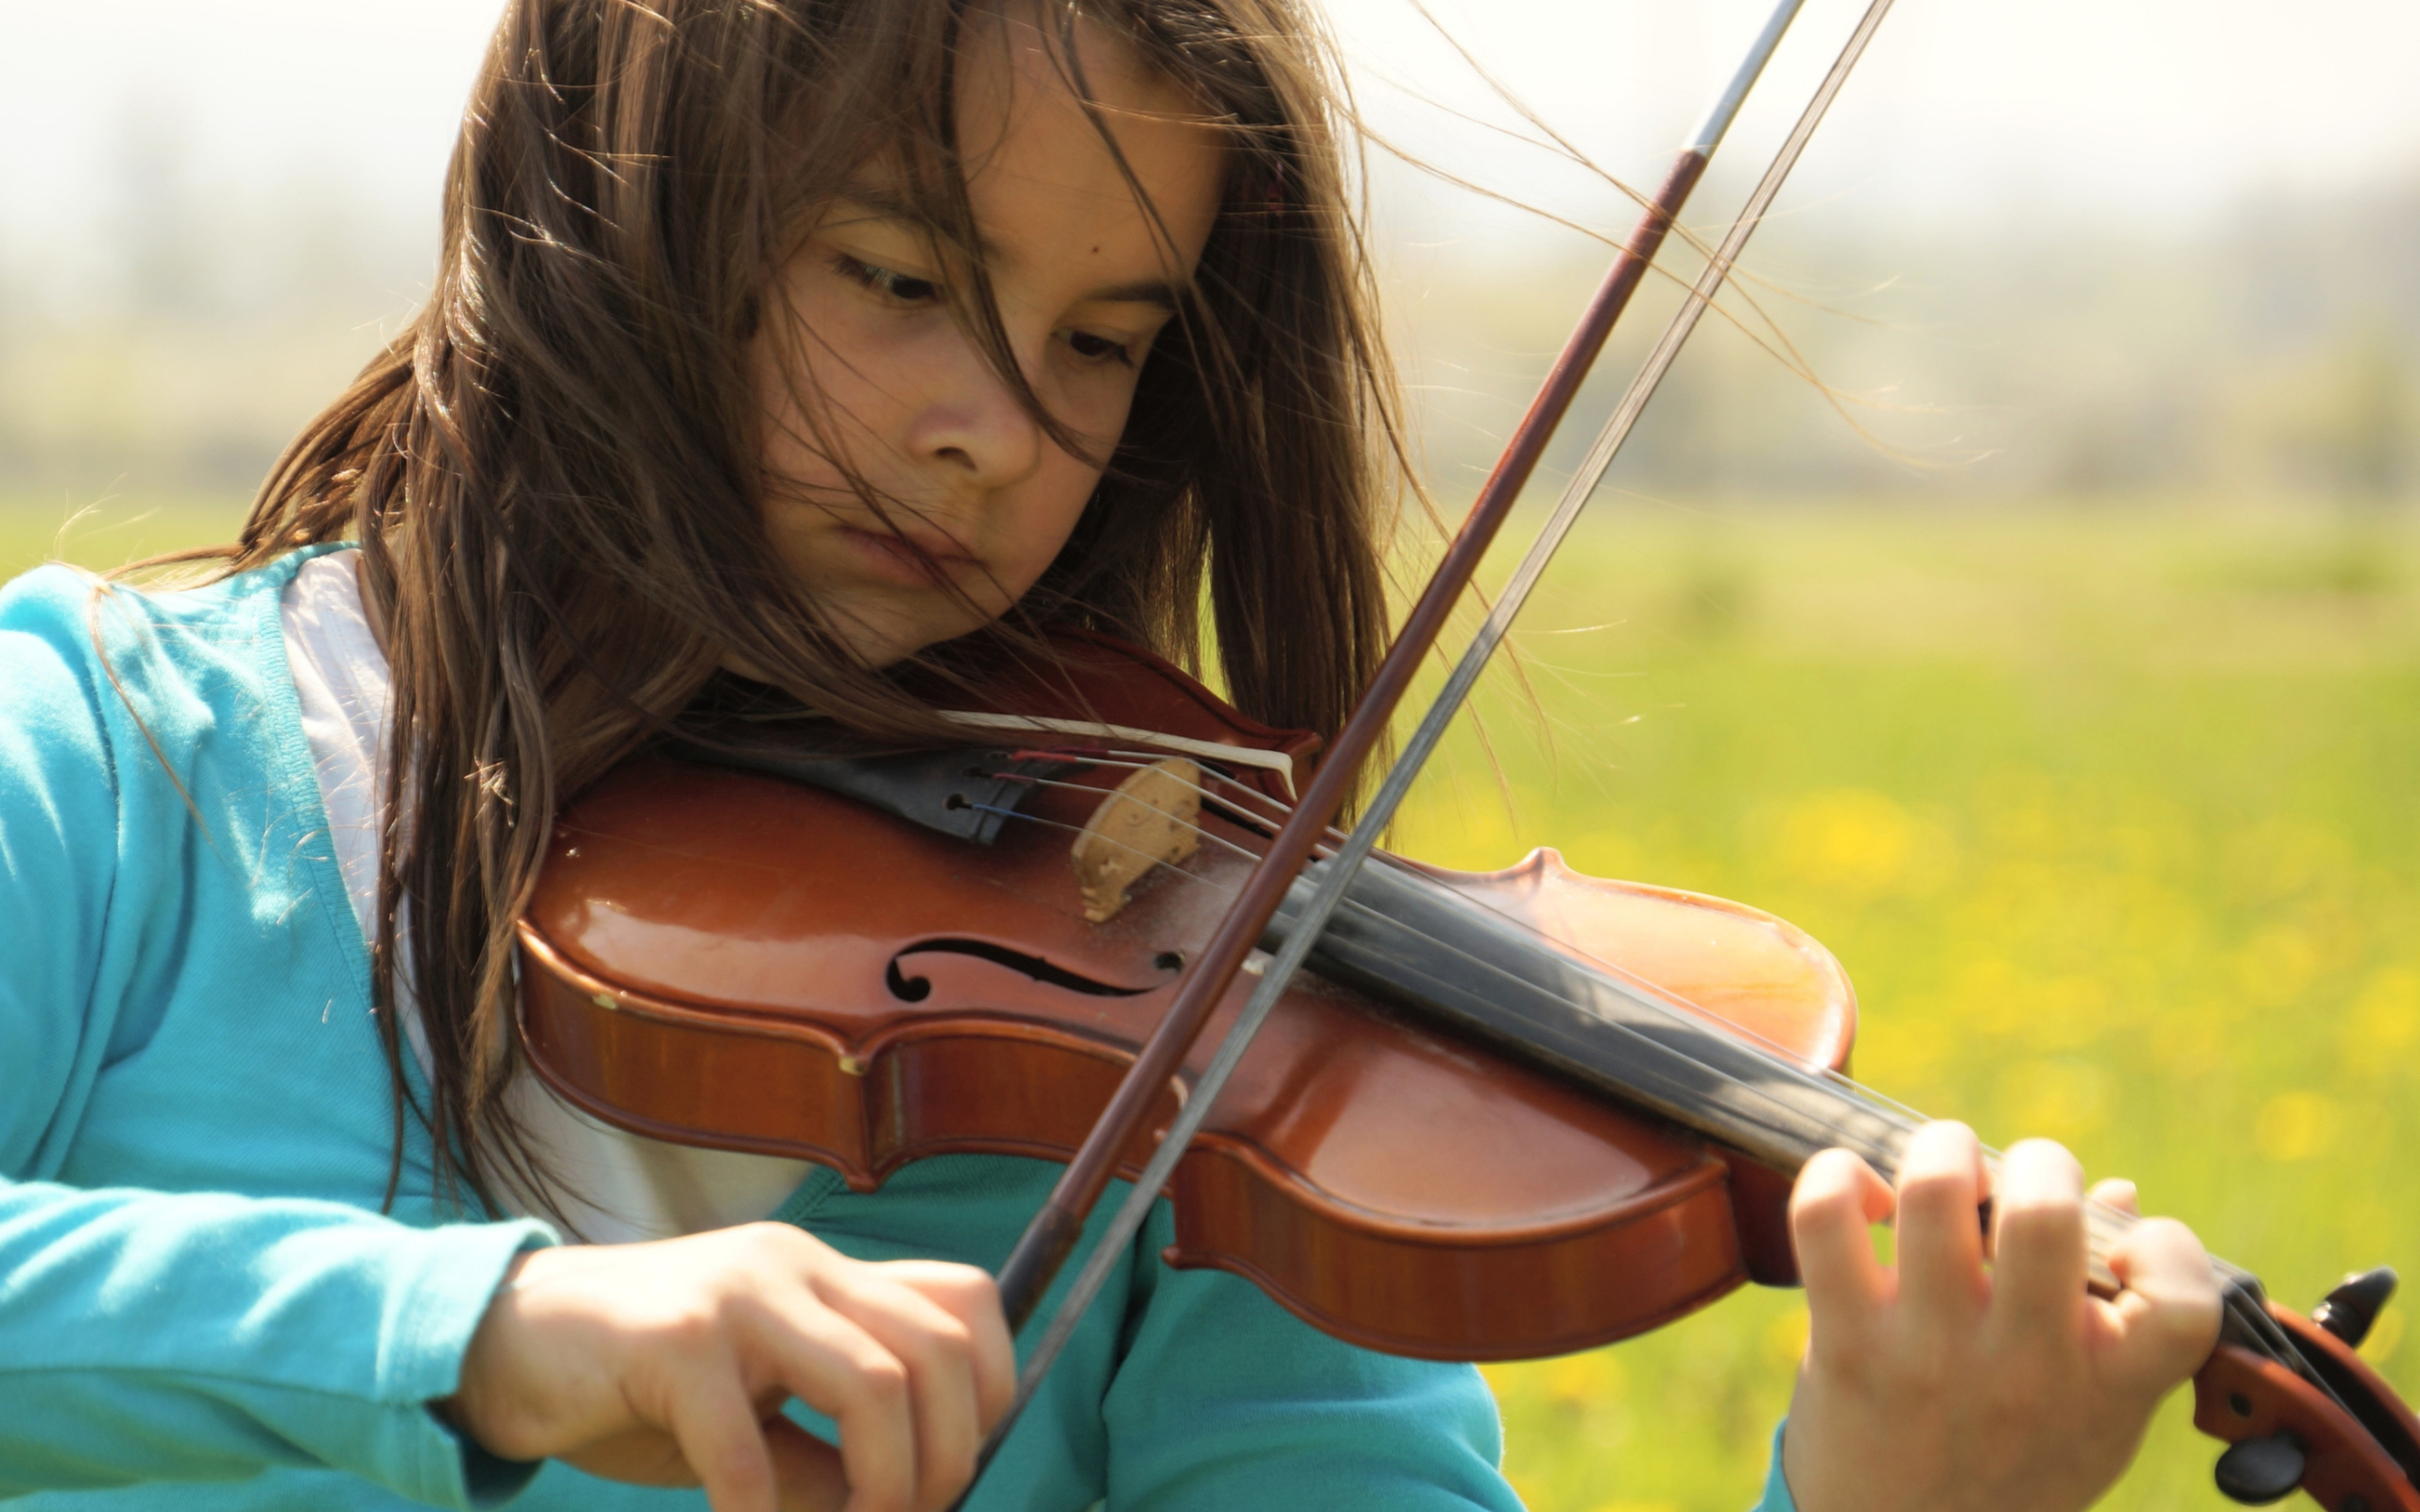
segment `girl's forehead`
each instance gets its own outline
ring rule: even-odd
[[[1104,129],[1118,138],[1121,149],[1132,130],[1187,127],[1207,141],[1216,134],[1200,104],[1179,82],[1149,65],[1130,42],[1113,29],[1081,15],[1044,29],[1037,8],[1026,4],[978,8],[969,13],[953,66],[958,139],[972,171],[1021,129],[1081,129],[1098,154],[1107,152],[1098,136]]]
[[[1130,281],[1147,269],[1167,273],[1171,260],[1188,268],[1205,243],[1223,194],[1225,141],[1177,84],[1145,66],[1136,52],[1112,30],[1085,19],[1046,34],[1021,7],[971,16],[957,72],[959,134],[968,190],[987,260],[1011,266],[1052,259],[1073,260],[1060,273]]]

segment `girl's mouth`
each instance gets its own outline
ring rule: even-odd
[[[980,567],[980,560],[945,538],[907,541],[887,529],[842,526],[837,533],[862,573],[878,580],[900,587],[931,588],[946,586],[961,570]]]

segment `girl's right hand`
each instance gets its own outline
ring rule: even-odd
[[[991,1278],[977,1268],[934,1262],[857,1263],[795,1228],[769,1222],[656,1243],[544,1249],[523,1255],[501,1286],[468,1348],[458,1394],[436,1405],[441,1414],[492,1452],[510,1459],[557,1458],[600,1477],[646,1485],[703,1486],[716,1512],[940,1512],[966,1486],[981,1439],[1011,1400],[1016,1377],[1012,1346]],[[793,1396],[838,1424],[838,1451],[788,1422],[780,1409]]]

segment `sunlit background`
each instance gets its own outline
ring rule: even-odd
[[[1579,867],[1732,895],[1792,918],[1833,945],[1862,989],[1861,1074],[1917,1106],[1970,1117],[1993,1139],[2056,1134],[2305,1305],[2348,1266],[2420,1263],[2411,1063],[2420,1030],[2420,563],[2410,506],[2420,473],[2420,9],[2395,0],[1903,0],[1749,256],[1749,280],[1683,361],[1526,627],[1525,672],[1487,696],[1488,752],[1465,739],[1402,829],[1402,849],[1476,867],[1554,843]],[[0,0],[0,576],[57,551],[97,565],[224,533],[278,447],[410,311],[427,282],[442,163],[496,0]],[[1430,480],[1450,509],[1467,496],[1594,280],[1631,215],[1610,177],[1651,184],[1768,9],[1747,0],[1332,0],[1374,149],[1369,180]],[[1516,1482],[1542,1509],[1717,1509],[1750,1501],[1805,1324],[1795,1297],[1768,1293],[1612,1350],[1497,1371]],[[1842,0],[1813,0],[1689,219],[1715,234],[1855,17]],[[2114,1506],[2217,1506],[2181,1400]],[[1658,288],[1624,331],[1573,429],[1585,433],[1672,301]],[[2408,1388],[2420,1372],[2393,1313],[2367,1351]],[[1524,107],[1588,161],[1545,146]]]

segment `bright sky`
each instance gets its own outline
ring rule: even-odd
[[[1809,158],[1795,196],[1842,199],[1895,219],[2006,214],[2006,207],[2069,204],[2165,219],[2290,182],[2356,183],[2420,174],[2420,94],[2410,74],[2420,48],[2420,5],[2399,0],[1902,0]],[[22,246],[76,234],[130,104],[176,118],[202,181],[244,196],[322,174],[350,179],[399,220],[428,218],[454,125],[497,0],[0,0],[0,235]],[[1772,0],[1434,0],[1438,18],[1527,100],[1618,172],[1651,178],[1754,30]],[[1520,195],[1550,194],[1553,182],[1394,87],[1469,104],[1477,95],[1438,49],[1410,0],[1327,0],[1374,119],[1430,155]],[[1771,140],[1772,111],[1792,111],[1862,0],[1812,0],[1775,73],[1763,131],[1752,114],[1738,146]]]

